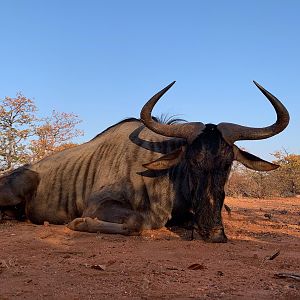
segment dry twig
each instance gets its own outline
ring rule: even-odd
[[[289,278],[294,279],[300,281],[300,274],[290,273],[277,273],[273,275],[277,278]]]
[[[231,216],[231,208],[225,204],[224,203],[224,207],[229,216]]]
[[[278,255],[279,257],[280,251],[281,250],[277,250],[276,252],[271,255],[266,256],[262,261],[261,266],[268,260],[274,260]]]

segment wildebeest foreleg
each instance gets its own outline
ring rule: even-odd
[[[95,218],[87,217],[83,217],[85,218],[77,218],[70,222],[67,226],[69,228],[76,231],[80,231],[93,233],[102,232],[100,233],[117,234],[121,234],[126,235],[130,234],[129,230],[123,226],[123,224],[114,223],[102,221]]]
[[[76,218],[68,224],[68,227],[73,230],[91,232],[109,233],[113,234],[136,235],[142,231],[144,219],[140,213],[135,211],[124,201],[120,201],[114,200],[108,197],[102,198],[93,197],[88,202],[88,204],[81,218]]]

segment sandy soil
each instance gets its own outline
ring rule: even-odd
[[[225,244],[208,244],[199,239],[190,241],[191,232],[186,230],[170,230],[149,231],[138,237],[128,237],[117,235],[105,235],[74,232],[62,226],[47,225],[39,226],[24,222],[8,221],[0,223],[0,299],[161,299],[300,299],[300,281],[295,278],[276,278],[277,273],[291,273],[300,275],[300,198],[258,200],[260,199],[235,199],[227,198],[225,202],[232,210],[230,217],[224,210],[224,221],[229,242]]]

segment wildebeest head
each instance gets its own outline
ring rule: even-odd
[[[250,169],[260,171],[268,171],[276,169],[278,165],[272,164],[238,148],[233,142],[241,140],[256,140],[268,138],[277,134],[286,128],[289,122],[289,116],[288,112],[281,102],[274,96],[257,83],[254,83],[272,104],[277,114],[277,120],[273,125],[263,128],[255,128],[247,127],[231,123],[221,123],[217,125],[211,124],[204,124],[200,122],[177,124],[163,124],[158,122],[152,118],[151,113],[154,106],[161,97],[175,82],[173,82],[150,99],[144,106],[141,111],[141,119],[147,128],[158,134],[168,137],[174,137],[186,139],[185,145],[173,152],[165,155],[157,160],[144,164],[145,167],[151,170],[163,170],[178,166],[184,169],[185,178],[187,187],[185,193],[189,199],[198,229],[203,238],[212,242],[226,242],[227,238],[224,232],[221,215],[221,211],[225,196],[224,189],[231,167],[232,163],[235,159]]]

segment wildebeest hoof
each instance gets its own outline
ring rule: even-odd
[[[67,225],[68,228],[72,230],[79,231],[87,231],[88,227],[88,225],[86,221],[86,218],[77,218],[75,219],[68,224]]]
[[[228,239],[227,238],[224,232],[224,229],[222,228],[218,229],[214,229],[210,232],[209,237],[207,241],[209,242],[216,243],[226,243]]]

